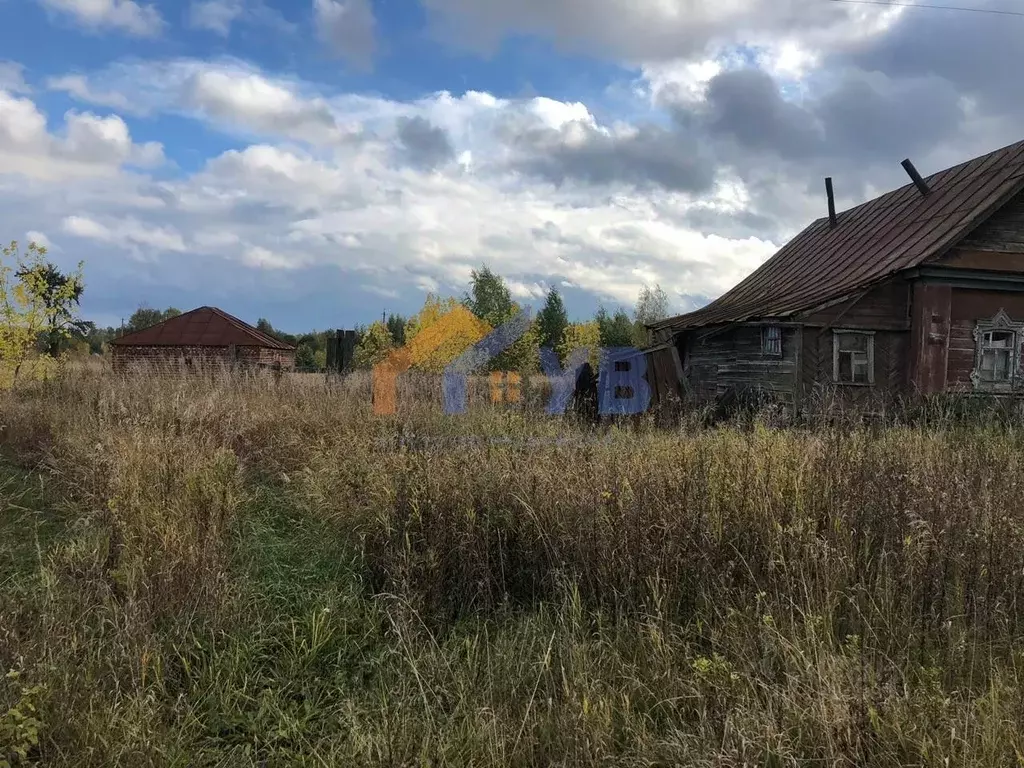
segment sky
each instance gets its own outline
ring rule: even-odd
[[[139,306],[217,306],[252,323],[263,316],[285,332],[354,327],[389,313],[413,314],[429,292],[461,296],[473,270],[485,264],[505,277],[517,301],[537,311],[552,286],[560,291],[574,320],[590,316],[598,306],[632,308],[643,285],[662,285],[675,313],[693,310],[732,287],[826,209],[823,178],[832,175],[840,210],[907,183],[900,161],[909,156],[924,175],[1024,138],[1023,17],[817,0],[86,0],[0,0],[0,239],[43,244],[62,269],[84,261],[83,316],[115,326]],[[970,0],[975,9],[1022,10],[1010,0]]]

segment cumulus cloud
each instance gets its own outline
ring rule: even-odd
[[[581,121],[573,121],[558,129],[542,128],[527,131],[513,140],[517,156],[515,163],[518,168],[559,184],[571,179],[598,185],[624,183],[640,187],[657,186],[677,191],[700,192],[710,189],[715,177],[714,160],[702,152],[698,143],[687,137],[654,125],[642,125],[609,130]]]
[[[335,55],[362,69],[371,67],[375,50],[376,21],[370,0],[313,0],[313,12],[319,38]]]
[[[163,147],[158,143],[135,144],[127,126],[120,117],[113,115],[105,117],[71,111],[66,114],[63,135],[51,134],[48,130],[45,116],[30,99],[0,91],[0,162],[5,173],[13,173],[40,179],[58,179],[65,176],[110,175],[126,164],[149,167],[163,163]]]
[[[433,125],[429,120],[419,115],[411,117],[400,116],[397,121],[397,136],[402,152],[403,158],[411,165],[424,168],[433,168],[446,162],[453,157],[454,151],[447,132],[443,129]]]
[[[149,37],[158,35],[165,24],[155,6],[147,4],[141,5],[133,0],[38,0],[47,8],[73,19],[82,26],[93,29],[110,28],[135,36]]]
[[[147,251],[162,252],[184,252],[186,248],[183,236],[172,227],[162,226],[153,226],[133,218],[113,219],[106,223],[84,216],[73,215],[65,218],[62,223],[62,230],[69,235],[83,239],[94,240],[105,244],[122,246],[133,252]]]
[[[642,1],[633,14],[609,21],[607,9],[625,9],[614,0],[592,2],[588,20],[569,2],[459,5],[459,0],[428,0],[443,22],[481,17],[481,29],[552,32],[572,20],[581,22],[571,35],[583,47],[606,43],[611,56],[643,60],[641,75],[624,96],[628,109],[609,117],[609,103],[544,98],[499,98],[484,92],[426,94],[409,102],[347,92],[266,72],[238,60],[149,62],[120,65],[51,84],[95,104],[118,92],[140,113],[188,115],[235,138],[237,145],[186,174],[162,180],[120,170],[145,154],[112,119],[68,113],[65,130],[49,135],[33,103],[8,94],[12,107],[0,112],[0,146],[43,146],[21,154],[44,158],[89,157],[115,175],[103,186],[84,180],[18,210],[20,231],[64,220],[64,237],[135,253],[160,252],[227,265],[241,285],[260,280],[275,297],[343,274],[345,282],[372,292],[460,291],[471,268],[485,261],[506,276],[519,298],[539,297],[547,285],[566,285],[629,306],[644,283],[661,282],[681,310],[732,287],[810,220],[824,214],[822,176],[834,176],[841,208],[908,181],[898,163],[908,155],[926,173],[1019,138],[1019,82],[996,67],[997,55],[975,37],[956,54],[989,57],[982,65],[956,65],[914,43],[906,17],[895,11],[840,10],[825,2],[791,30],[779,23],[798,6],[747,0],[692,6],[693,26],[680,33],[679,3]],[[772,21],[755,46],[720,46],[743,8]],[[353,5],[330,1],[318,4],[342,21]],[[1010,54],[1024,43],[1005,39]]]
[[[788,37],[815,41],[821,44],[855,39],[886,25],[890,17],[835,3],[809,3],[804,0],[721,0],[712,3],[701,0],[552,0],[511,3],[500,0],[423,0],[447,42],[467,47],[493,49],[503,37],[529,33],[547,38],[563,48],[634,62],[667,61],[695,57],[711,45],[748,44]]]
[[[352,139],[352,130],[338,123],[331,105],[307,85],[283,78],[269,76],[249,64],[232,59],[213,61],[180,59],[167,61],[118,63],[87,76],[77,73],[52,78],[47,82],[50,89],[66,91],[82,102],[117,108],[130,114],[151,115],[167,112],[203,119],[226,131],[249,137],[264,136],[282,137],[323,145]]]
[[[318,99],[304,99],[284,85],[272,82],[258,74],[224,69],[209,69],[196,72],[186,84],[185,104],[196,108],[214,117],[237,125],[250,126],[260,131],[294,136],[318,142],[335,140],[341,137],[341,132],[331,112],[323,101]]]
[[[115,91],[100,91],[94,90],[85,76],[80,74],[70,74],[62,76],[48,78],[47,87],[51,90],[65,92],[77,100],[95,105],[110,107],[129,113],[136,111],[131,102],[123,93]]]

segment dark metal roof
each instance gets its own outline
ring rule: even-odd
[[[276,339],[235,317],[217,308],[204,306],[168,319],[154,325],[112,340],[110,344],[128,346],[253,346],[292,351],[293,346]]]
[[[852,294],[894,274],[940,257],[1024,188],[1024,140],[937,173],[924,179],[931,192],[925,195],[912,183],[838,214],[838,225],[831,229],[827,216],[816,220],[744,280],[715,301],[697,311],[661,321],[650,326],[655,331],[673,330],[723,323],[740,322],[759,317],[781,317],[812,308]]]

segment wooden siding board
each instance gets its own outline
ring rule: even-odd
[[[697,401],[708,402],[731,389],[758,386],[771,391],[784,402],[793,402],[797,354],[798,328],[782,327],[782,357],[774,357],[761,354],[761,325],[741,325],[722,331],[690,334],[686,347],[687,368],[686,373],[688,391]]]
[[[1024,253],[1024,194],[1019,194],[964,240],[962,244],[962,248],[980,251],[988,250],[1015,253]]]
[[[953,269],[980,270],[1011,273],[1024,273],[1024,246],[1020,252],[989,250],[970,248],[958,248],[945,259],[936,264]]]
[[[877,286],[866,293],[852,297],[848,300],[799,317],[802,322],[808,325],[828,327],[833,325],[845,327],[885,330],[907,330],[909,326],[909,285],[905,279],[895,278]]]
[[[970,377],[975,365],[975,350],[974,329],[978,321],[991,319],[999,310],[1003,310],[1014,321],[1024,321],[1024,293],[1013,291],[980,290],[954,287],[951,291],[949,359],[945,384],[949,390],[974,390]]]

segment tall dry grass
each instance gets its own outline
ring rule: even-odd
[[[494,407],[476,390],[468,415],[444,416],[437,380],[405,378],[396,417],[373,417],[367,377],[331,383],[318,376],[118,376],[85,366],[64,378],[7,393],[0,400],[0,432],[5,456],[0,584],[0,665],[17,673],[0,688],[0,756],[21,749],[26,764],[53,765],[849,765],[1024,765],[1021,588],[1024,577],[1024,433],[1013,419],[930,411],[915,425],[839,422],[785,429],[754,425],[699,428],[697,416],[660,430],[648,418],[597,427],[542,415],[543,392],[533,390],[522,407]]]

